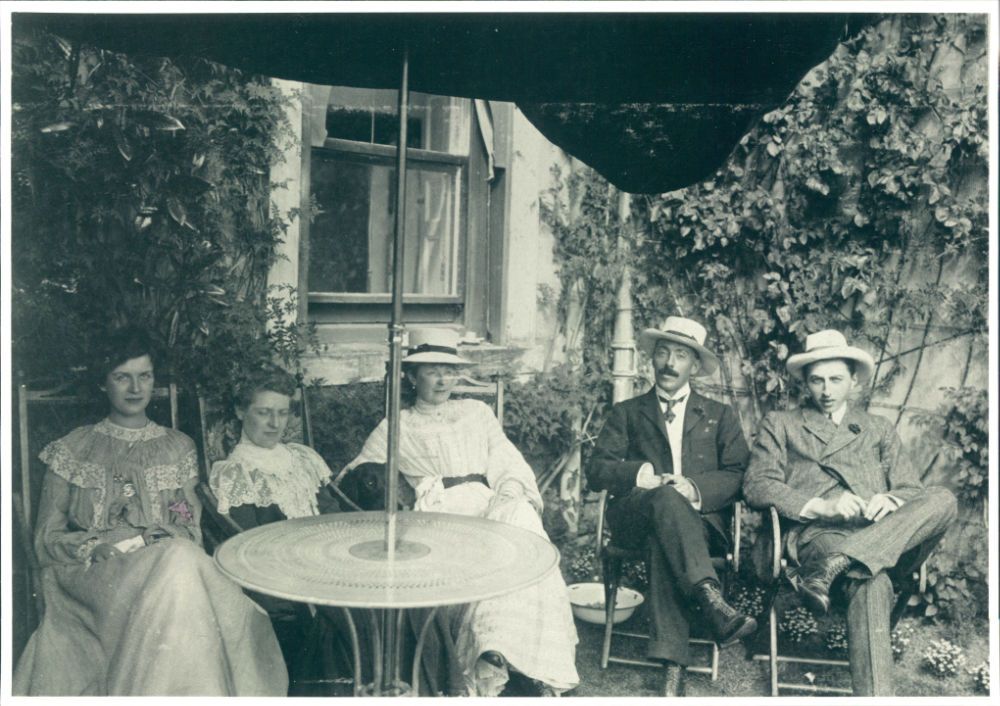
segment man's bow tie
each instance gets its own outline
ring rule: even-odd
[[[658,393],[657,396],[660,402],[666,405],[664,413],[665,418],[668,424],[673,422],[676,416],[673,410],[674,406],[681,403],[686,399],[686,395],[678,398],[670,398]]]

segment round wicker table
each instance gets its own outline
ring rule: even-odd
[[[517,527],[476,517],[428,512],[404,512],[395,514],[395,544],[392,558],[387,555],[385,535],[386,515],[382,511],[332,514],[283,521],[258,527],[234,536],[219,547],[214,558],[223,573],[242,586],[264,594],[315,605],[340,607],[347,618],[354,655],[355,694],[390,695],[418,694],[420,658],[424,641],[437,607],[474,602],[510,593],[534,584],[556,569],[559,553],[547,539]],[[414,649],[411,683],[400,680],[399,668],[403,608],[429,608]],[[378,628],[372,632],[377,643],[372,650],[372,684],[362,685],[359,640],[350,609],[373,609]]]

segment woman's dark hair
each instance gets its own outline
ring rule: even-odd
[[[107,337],[100,348],[93,369],[95,380],[98,386],[103,386],[109,373],[127,361],[149,355],[155,370],[157,366],[157,351],[150,337],[146,331],[138,327],[129,326],[112,331]]]
[[[251,405],[255,394],[262,391],[272,391],[292,398],[295,394],[297,383],[295,376],[276,366],[270,366],[248,375],[237,387],[234,396],[234,404],[237,408],[245,410]]]

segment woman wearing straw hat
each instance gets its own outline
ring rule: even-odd
[[[547,538],[541,520],[542,501],[533,470],[506,436],[491,409],[479,400],[449,399],[456,380],[456,370],[471,363],[458,354],[458,334],[451,329],[411,329],[408,353],[402,362],[404,374],[415,395],[414,403],[400,413],[399,469],[415,492],[415,510],[479,516],[524,528]],[[466,693],[482,696],[499,695],[513,670],[529,679],[540,694],[556,694],[574,687],[580,682],[574,665],[577,638],[565,583],[557,571],[537,585],[509,595],[455,608],[449,622],[454,626],[456,655],[464,676]],[[361,453],[347,467],[346,471],[367,463],[385,464],[387,452],[387,424],[384,419],[367,439]]]
[[[761,424],[744,481],[744,494],[750,505],[761,510],[773,505],[790,526],[787,536],[787,552],[792,560],[801,562],[797,587],[803,600],[818,613],[825,613],[829,607],[831,586],[841,577],[847,577],[849,649],[853,688],[856,695],[893,695],[890,615],[893,599],[892,576],[908,576],[928,556],[956,515],[956,499],[946,488],[923,486],[890,421],[849,404],[852,393],[870,379],[875,365],[870,354],[849,344],[841,332],[827,329],[807,336],[804,352],[790,356],[786,364],[790,376],[801,376],[810,395],[807,404],[797,410],[770,412]]]

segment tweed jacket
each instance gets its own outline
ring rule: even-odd
[[[810,404],[799,409],[771,412],[764,418],[754,443],[750,463],[743,481],[743,495],[751,507],[761,510],[773,505],[784,520],[788,532],[789,551],[794,559],[795,548],[823,529],[824,521],[802,522],[799,517],[806,503],[815,496],[829,500],[849,490],[866,502],[875,494],[888,493],[905,502],[924,491],[919,476],[902,448],[901,442],[890,421],[851,406],[838,426]]]
[[[738,495],[749,452],[740,424],[731,406],[710,399],[692,391],[686,407],[681,455],[683,476],[697,486],[701,499],[701,514],[725,536],[724,523],[718,513],[732,504]],[[611,502],[632,492],[644,492],[636,487],[636,476],[641,466],[649,461],[657,475],[672,473],[672,457],[662,412],[654,387],[647,393],[615,405],[597,441],[587,469],[588,485],[593,490],[607,490],[613,496]]]

